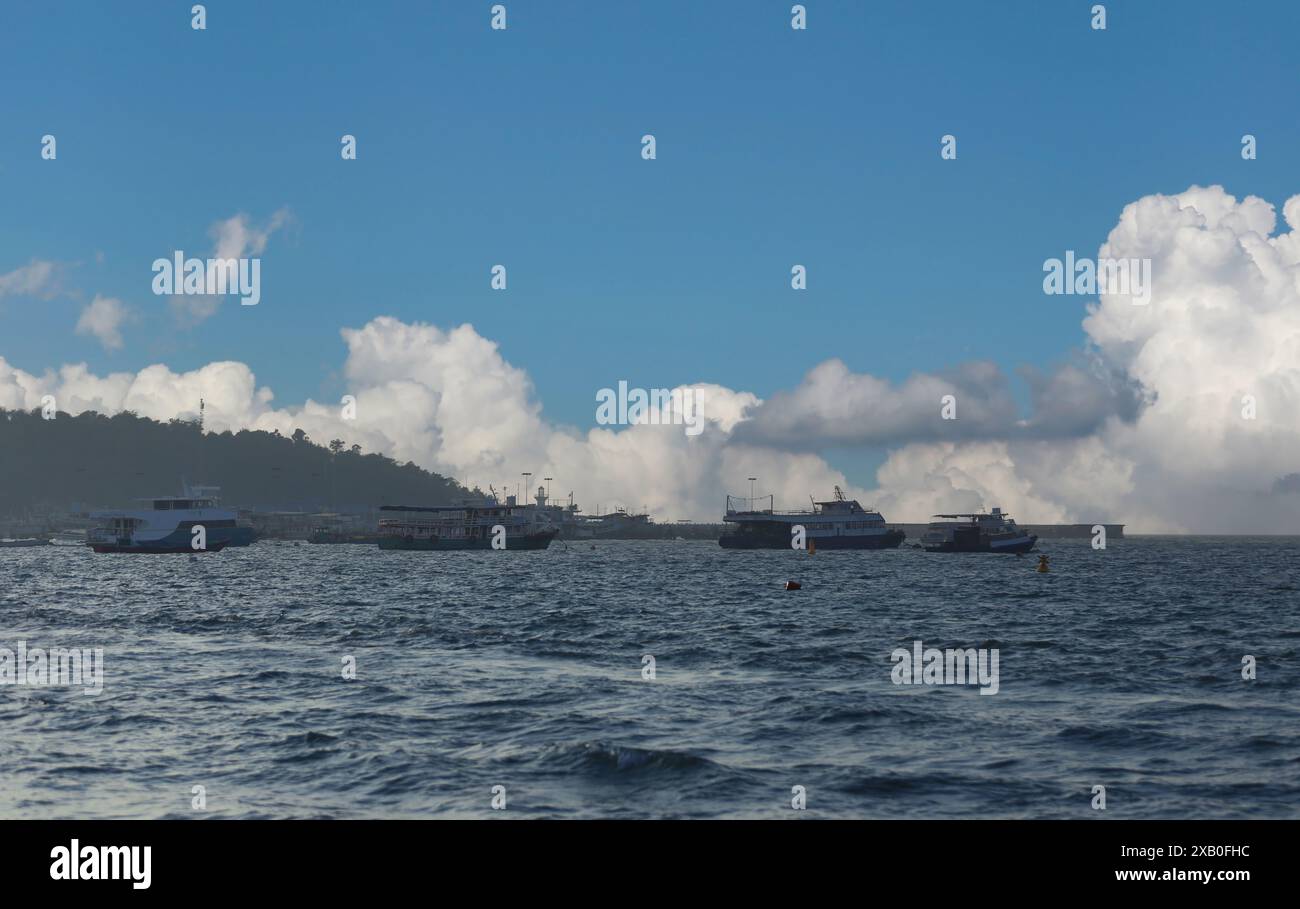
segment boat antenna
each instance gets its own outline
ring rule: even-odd
[[[201,483],[206,482],[204,467],[203,434],[205,415],[205,401],[201,396],[198,424],[198,456],[196,460]],[[190,496],[190,491],[186,488],[182,493]]]

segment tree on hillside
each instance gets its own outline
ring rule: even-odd
[[[191,484],[221,486],[223,502],[234,506],[277,505],[323,506],[332,502],[348,505],[416,503],[450,504],[467,494],[456,482],[410,464],[400,464],[382,454],[362,454],[361,447],[336,438],[327,448],[312,443],[301,429],[288,439],[275,431],[203,432],[193,420],[155,421],[125,412],[110,417],[92,412],[43,420],[38,411],[0,411],[0,516],[18,514],[37,506],[99,508],[126,506],[136,499],[178,494],[182,477]]]

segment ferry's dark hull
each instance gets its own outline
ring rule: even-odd
[[[955,540],[936,544],[927,544],[923,546],[927,552],[946,553],[967,552],[1023,554],[1032,550],[1036,544],[1037,536],[1029,535],[1004,542],[985,538],[961,537]]]
[[[378,547],[383,550],[404,551],[472,551],[493,550],[491,535],[478,539],[433,539],[396,536],[384,536],[379,538]],[[558,533],[553,530],[518,536],[507,536],[505,543],[505,551],[545,550]]]
[[[203,552],[220,552],[228,545],[225,541],[210,543],[206,549],[195,550],[188,546],[175,546],[128,543],[124,544],[116,543],[99,543],[89,544],[94,552],[100,554],[118,553],[125,554],[183,554],[188,553],[197,554]]]
[[[898,548],[907,536],[903,531],[890,530],[881,534],[814,537],[808,537],[806,541],[818,551],[831,550],[874,550]],[[787,535],[743,533],[722,534],[718,541],[721,548],[736,549],[791,549],[791,538]]]

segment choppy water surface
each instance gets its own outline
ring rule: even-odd
[[[1053,571],[1038,575],[1034,557],[928,554],[912,547],[888,552],[737,552],[698,542],[575,543],[536,553],[390,553],[367,547],[268,543],[204,556],[97,556],[75,547],[0,551],[0,647],[103,647],[105,688],[97,697],[64,688],[0,687],[0,817],[390,817],[491,816],[492,787],[505,786],[509,817],[1298,817],[1300,807],[1300,538],[1137,538],[1094,552],[1087,541],[1046,541]],[[930,647],[998,647],[1000,691],[988,697],[973,686],[894,686],[890,653],[918,639]],[[1242,681],[1241,660],[1248,653],[1258,660],[1258,680]],[[806,787],[808,811],[791,811],[791,787]],[[1107,786],[1107,810],[1090,808],[1096,784]],[[207,810],[192,810],[192,786],[205,787]],[[357,680],[341,678],[345,656],[356,657]],[[656,680],[641,678],[646,654],[655,657]]]

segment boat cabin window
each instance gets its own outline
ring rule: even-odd
[[[182,499],[167,499],[153,500],[153,510],[186,510],[216,507],[216,500],[211,498],[190,500]]]

